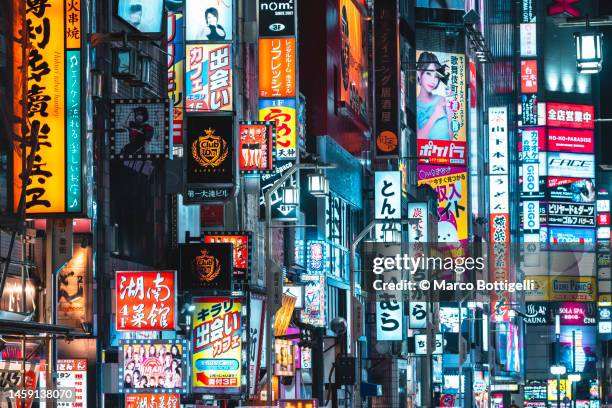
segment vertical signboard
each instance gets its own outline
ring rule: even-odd
[[[246,173],[254,173],[273,172],[274,166],[276,132],[274,122],[250,121],[241,121],[239,124],[239,138],[238,142],[239,160],[239,167],[241,172]]]
[[[242,382],[242,319],[241,310],[242,302],[241,298],[223,297],[203,297],[192,299],[195,306],[192,322],[193,337],[191,374],[192,392],[210,394],[240,394]]]
[[[69,398],[71,402],[59,402],[58,406],[71,408],[81,408],[87,406],[87,359],[58,359],[56,368],[57,372],[57,389],[73,393],[73,398]]]
[[[284,98],[296,96],[296,38],[260,38],[259,43],[259,94],[260,98]]]
[[[187,44],[186,49],[186,97],[186,112],[192,112],[233,111],[232,51],[231,44]]]
[[[251,294],[249,310],[249,333],[248,337],[249,341],[249,396],[256,397],[258,390],[259,374],[262,358],[262,346],[264,339],[263,332],[264,334],[265,308],[264,297],[256,294]]]
[[[182,140],[184,100],[184,75],[185,65],[184,25],[185,19],[182,13],[168,12],[167,34],[168,48],[168,96],[171,102],[172,110],[172,139],[174,144],[182,144]]]
[[[343,104],[351,109],[354,114],[367,122],[367,54],[367,44],[364,40],[366,34],[364,30],[364,18],[355,0],[339,0],[339,26],[341,30],[341,68],[340,99]],[[397,94],[397,80],[396,78],[395,87],[390,89]],[[395,68],[395,76],[397,77],[397,68]]]
[[[401,219],[401,171],[379,171],[375,173],[375,186],[374,190],[375,206],[375,214],[374,218],[380,220],[382,219],[397,220]],[[384,240],[385,236],[384,232],[389,229],[398,228],[392,223],[388,224],[380,224],[376,225],[376,240]]]
[[[58,291],[57,317],[58,323],[79,329],[81,329],[81,323],[90,321],[90,259],[92,250],[91,246],[84,248],[79,243],[73,245],[73,256],[58,273],[57,279]]]
[[[27,30],[29,45],[26,61],[20,61],[22,53],[21,44],[14,47],[13,75],[15,92],[13,99],[14,113],[21,119],[13,128],[16,134],[13,151],[13,187],[12,192],[14,212],[18,212],[23,189],[24,193],[26,214],[31,217],[42,217],[54,214],[64,214],[75,215],[83,212],[82,119],[81,0],[50,0],[36,5],[28,4],[26,8]],[[27,161],[35,142],[37,147],[29,177],[25,179]],[[22,38],[24,28],[17,22],[14,26],[15,38]],[[26,95],[23,94],[22,65],[26,66]],[[23,96],[27,98],[25,112],[22,103]],[[13,20],[21,21],[22,16],[16,15]],[[15,10],[17,14],[22,5],[18,4]]]
[[[259,121],[274,122],[276,126],[276,150],[277,160],[281,161],[292,160],[297,157],[296,135],[297,131],[296,126],[296,103],[295,99],[260,99],[259,104]]]
[[[374,6],[374,30],[375,40],[374,55],[375,73],[374,77],[375,87],[375,95],[377,102],[375,113],[375,146],[374,150],[376,157],[395,157],[399,156],[400,133],[398,108],[399,90],[399,75],[398,63],[399,47],[397,5],[395,1],[389,2],[376,2]]]
[[[304,284],[304,307],[301,312],[301,321],[305,323],[324,328],[326,319],[325,316],[325,276],[321,275],[302,275],[301,280]]]

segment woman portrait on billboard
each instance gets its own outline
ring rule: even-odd
[[[420,90],[417,99],[417,139],[440,140],[452,140],[451,121],[448,110],[445,96],[433,93],[442,85],[446,86],[448,82],[447,66],[441,64],[435,54],[428,52],[422,52],[419,57],[417,64],[417,79]]]

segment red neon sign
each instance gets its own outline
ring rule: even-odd
[[[553,0],[553,4],[549,5],[548,10],[548,16],[555,16],[561,14],[566,14],[572,17],[577,17],[581,15],[581,11],[571,4],[578,3],[581,0]]]

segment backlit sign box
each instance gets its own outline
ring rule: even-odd
[[[570,153],[548,152],[547,159],[548,165],[547,174],[550,176],[568,176],[584,178],[595,178],[595,164],[594,155],[589,155]]]
[[[580,129],[594,129],[594,109],[593,105],[583,105],[559,103],[548,102],[546,105],[546,109],[547,125],[551,127],[560,127]]]
[[[549,128],[547,132],[548,134],[548,142],[547,151],[553,151],[590,154],[594,153],[594,135],[592,130],[562,129],[564,128]]]

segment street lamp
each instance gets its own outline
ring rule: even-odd
[[[327,178],[323,174],[319,173],[313,173],[308,175],[308,187],[311,194],[316,197],[324,197],[328,194],[329,190],[329,183]]]
[[[565,366],[561,365],[554,365],[550,367],[550,373],[553,375],[558,375],[556,376],[565,375],[567,370]]]
[[[574,33],[576,49],[577,67],[578,73],[585,74],[595,74],[601,72],[603,59],[602,52],[602,45],[603,33],[599,32],[589,31],[587,21],[587,32],[582,32]]]
[[[265,200],[265,258],[267,298],[266,301],[266,327],[267,331],[266,344],[267,394],[266,393],[267,406],[272,406],[272,368],[273,343],[272,339],[274,335],[273,322],[274,314],[279,307],[282,299],[282,272],[272,260],[272,225],[271,208],[272,204],[271,199],[273,194],[283,187],[288,179],[301,169],[308,169],[315,170],[336,168],[336,165],[321,165],[309,163],[297,163],[285,172],[264,194]],[[299,192],[297,187],[284,187],[283,196],[283,201],[285,205],[297,205],[299,202]]]

